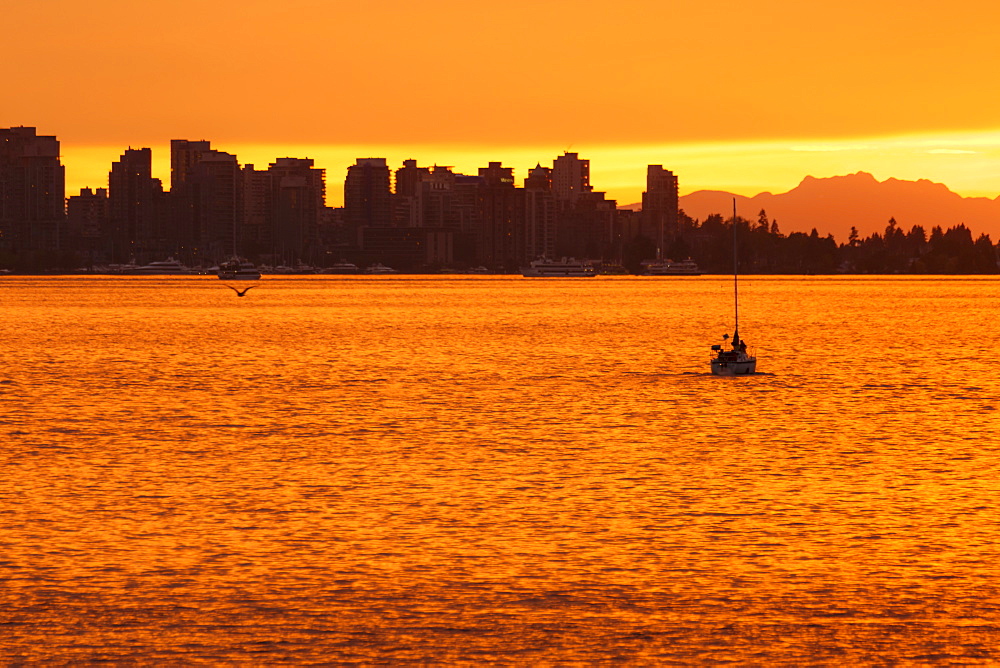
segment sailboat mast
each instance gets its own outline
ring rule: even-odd
[[[734,279],[734,311],[735,317],[734,344],[739,344],[738,323],[738,264],[737,241],[737,227],[736,204],[736,199],[733,197],[733,215],[732,219],[733,233],[733,257]]]

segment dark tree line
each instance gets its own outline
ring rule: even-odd
[[[736,218],[740,273],[788,274],[870,273],[875,274],[998,274],[998,248],[985,233],[974,239],[971,231],[963,224],[944,230],[939,226],[932,227],[929,236],[924,228],[918,225],[905,232],[890,218],[883,234],[875,233],[862,239],[854,227],[846,243],[838,244],[832,235],[820,236],[815,227],[809,234],[796,232],[785,235],[780,231],[777,221],[769,220],[765,211],[761,210],[756,221]],[[700,223],[681,212],[679,233],[666,244],[665,256],[675,259],[693,258],[706,273],[726,273],[732,271],[733,255],[732,219],[714,213]],[[648,247],[648,240],[641,245]]]

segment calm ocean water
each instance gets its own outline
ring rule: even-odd
[[[526,280],[519,277],[266,277],[242,299],[210,277],[0,278],[0,473],[0,664],[586,663],[796,665],[1000,663],[1000,428],[997,318],[1000,278],[747,277],[741,281],[741,332],[758,354],[758,375],[724,379],[708,374],[709,347],[731,328],[732,291],[727,277]]]

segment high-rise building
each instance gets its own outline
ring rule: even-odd
[[[170,187],[171,193],[183,188],[193,167],[198,161],[203,152],[212,151],[210,141],[204,140],[193,141],[180,139],[171,140],[171,178]]]
[[[413,218],[413,226],[432,228],[443,228],[461,232],[461,228],[456,205],[455,192],[456,175],[452,171],[450,167],[435,165],[431,171],[423,176],[416,189],[413,209],[416,214]]]
[[[193,263],[203,249],[199,249],[200,238],[200,224],[197,218],[197,197],[191,183],[194,168],[203,154],[212,151],[210,141],[204,140],[192,141],[184,139],[172,139],[171,144],[171,167],[169,205],[170,209],[169,216],[170,223],[168,232],[170,240],[176,248],[176,253],[186,262]]]
[[[78,195],[70,196],[67,200],[67,215],[66,236],[69,246],[81,255],[80,260],[92,265],[97,262],[106,263],[110,261],[108,253],[108,193],[106,188],[89,189],[83,187]]]
[[[530,260],[542,257],[553,257],[555,239],[556,203],[552,190],[551,169],[537,165],[531,170],[524,183],[525,199],[525,229],[526,259]]]
[[[272,174],[264,170],[256,170],[254,164],[245,164],[242,169],[243,204],[242,221],[237,240],[237,254],[242,257],[256,257],[262,254],[277,255],[274,240]]]
[[[481,182],[479,195],[480,213],[478,222],[477,247],[479,261],[490,268],[513,272],[522,266],[526,258],[524,238],[524,225],[525,215],[524,190],[515,187],[513,169],[503,167],[500,162],[489,162],[488,167],[478,169]]]
[[[314,262],[323,260],[318,255],[321,250],[320,227],[321,221],[327,214],[325,203],[325,169],[315,168],[312,158],[277,158],[266,171],[255,170],[251,163],[242,168],[243,192],[243,212],[236,239],[236,248],[239,255],[266,256],[268,262],[277,265],[293,266],[299,262]]]
[[[243,211],[243,177],[236,156],[225,152],[213,150],[200,153],[200,158],[188,173],[185,188],[190,188],[194,204],[194,233],[191,238],[198,242],[191,255],[197,262],[221,262],[237,253],[238,233]]]
[[[666,243],[678,234],[678,212],[679,208],[678,185],[678,178],[672,171],[663,169],[662,165],[647,165],[647,187],[642,197],[641,234],[657,244],[657,256],[661,257]]]
[[[270,167],[273,210],[273,238],[282,264],[290,265],[299,261],[314,262],[319,260],[320,217],[325,208],[325,170],[316,168],[311,158],[278,158]]]
[[[361,227],[391,227],[393,220],[392,209],[392,195],[390,187],[390,171],[385,158],[359,158],[354,165],[349,167],[344,187],[344,217],[346,226],[354,233]]]
[[[403,162],[403,167],[395,171],[395,194],[401,196],[415,196],[421,182],[426,176],[430,174],[431,170],[425,167],[419,167],[416,160],[410,159]]]
[[[589,181],[590,173],[589,160],[583,160],[579,158],[577,153],[565,153],[555,159],[551,175],[553,195],[566,208],[571,207],[583,194],[591,192],[592,188]]]
[[[172,251],[165,229],[165,199],[161,181],[152,177],[152,152],[150,148],[134,149],[129,148],[112,166],[109,177],[108,201],[109,217],[108,252],[112,262],[124,262],[134,257],[138,262],[148,262]]]
[[[15,253],[34,250],[56,250],[60,248],[60,234],[65,221],[65,173],[59,157],[60,145],[55,136],[37,136],[35,127],[13,127],[0,130],[0,247]]]
[[[404,161],[403,166],[395,172],[395,186],[392,198],[393,225],[397,227],[418,227],[422,225],[421,214],[418,202],[423,180],[430,174],[430,169],[425,167],[419,167],[416,160],[410,159]]]
[[[200,264],[224,261],[238,251],[240,227],[244,212],[244,176],[235,155],[212,149],[209,140],[193,141],[176,139],[171,141],[171,224],[170,235],[177,249],[176,253],[187,263]]]

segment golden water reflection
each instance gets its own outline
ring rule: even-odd
[[[995,662],[997,658],[997,376],[992,358],[1000,284],[997,279],[748,277],[741,289],[741,332],[758,350],[760,374],[743,379],[710,376],[707,349],[729,327],[731,287],[723,276],[688,280],[624,278],[530,281],[512,277],[267,277],[243,300],[209,278],[3,278],[0,450],[0,655],[14,662],[512,662],[607,661],[755,664]]]

